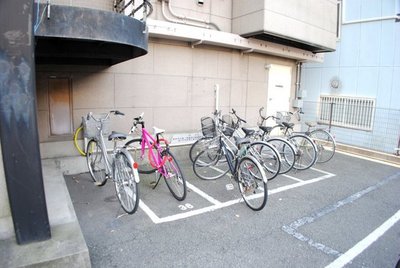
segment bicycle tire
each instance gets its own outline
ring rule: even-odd
[[[138,164],[138,172],[141,174],[149,174],[154,173],[157,169],[152,166],[149,161],[148,157],[145,157],[148,152],[148,148],[146,148],[143,157],[142,156],[141,146],[142,142],[142,138],[136,138],[129,141],[125,144],[125,148],[126,148],[133,158],[134,162]]]
[[[239,190],[247,206],[253,210],[258,211],[264,208],[267,202],[268,193],[267,184],[268,179],[266,177],[265,170],[261,165],[254,157],[249,156],[245,156],[240,159],[238,166],[236,174],[238,183]]]
[[[101,147],[96,140],[92,139],[88,143],[86,151],[87,152],[86,157],[88,167],[90,175],[91,175],[92,179],[97,186],[102,186],[106,183],[107,179],[106,170],[106,165],[104,157],[102,148]]]
[[[270,180],[276,178],[279,174],[281,166],[281,161],[279,153],[272,145],[267,142],[260,141],[256,141],[251,143],[248,149],[248,153],[254,157],[261,165],[264,169],[266,173],[266,177]]]
[[[210,147],[198,154],[193,163],[193,170],[196,175],[200,178],[204,180],[214,180],[222,177],[229,172],[229,165],[226,160],[223,156],[222,149],[219,145],[215,145]]]
[[[183,201],[186,197],[187,193],[186,181],[177,161],[173,154],[167,149],[162,152],[162,157],[167,159],[166,160],[163,166],[163,169],[168,176],[163,176],[168,188],[173,196],[179,201]]]
[[[318,153],[317,163],[325,163],[332,159],[335,153],[336,148],[336,144],[335,140],[331,134],[325,130],[321,129],[316,129],[310,132],[310,138],[313,140],[317,147]]]
[[[123,210],[129,214],[132,214],[136,212],[138,207],[139,201],[139,188],[137,183],[135,179],[135,174],[133,168],[130,163],[127,157],[122,153],[117,153],[114,160],[113,173],[114,183],[117,196]]]
[[[189,156],[192,163],[193,163],[197,155],[207,148],[206,147],[210,141],[211,142],[214,138],[215,137],[208,137],[206,136],[199,139],[194,143],[191,146],[189,152]]]
[[[75,147],[82,156],[86,156],[86,153],[83,148],[80,147],[82,146],[80,146],[78,138],[83,129],[83,125],[81,123],[80,127],[79,127],[75,130],[73,138],[74,142],[74,145]]]
[[[295,163],[296,157],[295,150],[290,142],[286,140],[279,138],[272,137],[266,141],[273,146],[279,153],[281,158],[281,167],[279,173],[280,174],[285,174],[289,172],[293,167]]]
[[[305,170],[309,168],[314,165],[317,159],[317,149],[315,143],[308,136],[301,134],[296,134],[291,136],[290,135],[289,139],[295,147],[296,149],[296,158],[295,165],[292,167],[297,170]]]

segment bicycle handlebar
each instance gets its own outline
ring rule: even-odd
[[[105,121],[109,118],[111,113],[114,113],[116,115],[122,115],[122,116],[126,115],[118,110],[112,110],[107,113],[107,114],[104,118],[100,118],[98,119],[94,117],[92,112],[89,112],[87,115],[87,120],[89,120],[91,118],[97,122],[100,122]]]
[[[238,120],[244,122],[242,123],[247,123],[247,121],[241,118],[237,115],[235,110],[232,108],[232,112],[231,112],[234,116],[235,114],[235,116]]]
[[[290,115],[294,115],[297,116],[297,120],[300,121],[301,121],[301,119],[300,114],[304,114],[304,111],[303,113],[302,108],[298,108],[295,112],[289,112]]]
[[[265,117],[262,115],[262,111],[264,110],[264,107],[261,107],[259,110],[259,114],[262,120],[261,125],[270,118],[274,119],[274,120],[278,118],[274,116],[273,115]]]

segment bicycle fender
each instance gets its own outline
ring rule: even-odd
[[[133,168],[135,182],[137,183],[141,182],[140,181],[138,170],[137,168],[134,168],[134,165],[135,163],[131,155],[127,150],[126,148],[122,148],[121,151],[121,153],[125,155],[127,158],[130,164]]]

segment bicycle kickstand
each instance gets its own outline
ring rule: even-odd
[[[157,172],[155,172],[157,178],[157,174],[159,174],[159,176],[156,182],[155,182],[153,187],[151,188],[154,189],[155,189],[159,183],[162,176],[163,175]]]

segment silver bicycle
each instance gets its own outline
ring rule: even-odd
[[[139,180],[139,175],[137,170],[138,166],[134,161],[128,151],[122,146],[117,145],[118,141],[126,140],[127,135],[113,131],[107,138],[114,143],[112,152],[108,154],[104,138],[107,133],[110,114],[119,115],[125,115],[116,110],[96,118],[91,112],[83,119],[84,131],[85,137],[89,138],[86,151],[86,156],[88,168],[95,185],[102,186],[110,179],[114,181],[116,194],[121,205],[125,212],[132,214],[137,210],[139,202],[139,190],[138,186]]]

